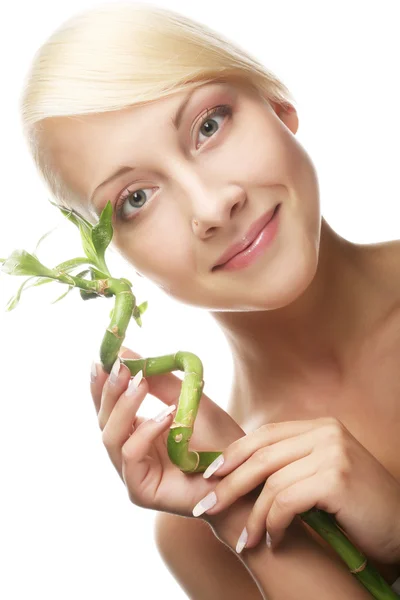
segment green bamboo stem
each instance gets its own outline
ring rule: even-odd
[[[333,515],[318,509],[314,508],[298,515],[324,539],[328,542],[339,555],[349,568],[350,572],[368,589],[373,596],[379,600],[394,600],[400,598],[398,596],[372,564],[368,563],[364,554],[353,545],[337,526],[336,521]]]
[[[0,259],[6,265],[5,272],[16,275],[28,275],[41,276],[45,280],[55,280],[81,290],[81,296],[84,300],[101,296],[108,297],[116,296],[110,322],[103,337],[100,350],[100,360],[104,371],[110,373],[125,337],[127,328],[132,317],[141,325],[140,311],[128,280],[123,278],[118,279],[111,277],[104,259],[104,251],[112,237],[112,229],[110,221],[112,209],[109,202],[101,214],[99,225],[93,227],[76,213],[59,208],[80,228],[81,234],[86,243],[85,250],[88,258],[78,258],[63,262],[54,269],[49,269],[40,263],[37,258],[24,251],[17,251],[7,259]],[[121,362],[127,366],[133,377],[142,369],[144,378],[180,370],[184,375],[175,416],[170,428],[167,441],[167,451],[171,462],[188,475],[203,472],[223,451],[198,451],[189,449],[190,442],[204,385],[202,361],[191,352],[179,351],[173,354],[137,359],[120,358]],[[377,600],[394,600],[399,597],[374,567],[369,564],[365,555],[356,548],[341,531],[332,515],[314,507],[298,515],[332,546],[349,568],[350,571]],[[92,269],[95,279],[89,280],[64,272],[84,263],[94,265],[97,269]],[[12,308],[17,304],[14,300]]]

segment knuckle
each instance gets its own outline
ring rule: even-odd
[[[349,472],[346,466],[342,463],[335,468],[330,470],[330,478],[329,476],[330,484],[330,488],[332,492],[338,492],[343,490],[344,485],[347,485]]]
[[[132,444],[126,444],[126,443],[122,446],[121,453],[121,457],[124,464],[128,463],[133,457],[134,455],[134,449],[132,448]]]
[[[276,496],[274,503],[275,503],[278,509],[286,509],[291,505],[292,501],[291,493],[290,490],[285,490]]]
[[[351,463],[348,457],[342,455],[340,460],[338,464],[337,470],[340,476],[342,481],[347,480],[351,473]]]
[[[120,358],[134,359],[138,359],[143,358],[141,355],[122,345],[118,354]]]
[[[253,455],[252,454],[252,459],[258,464],[265,464],[268,458],[269,452],[269,448],[267,447],[262,447],[255,451]]]
[[[108,418],[104,411],[104,410],[101,409],[98,414],[98,424],[101,431],[103,432],[107,424],[108,420]]]
[[[340,444],[335,440],[335,443],[332,443],[329,447],[329,453],[332,464],[336,465],[340,465],[345,459],[345,458],[342,445]]]
[[[278,492],[280,488],[279,479],[277,476],[272,475],[268,477],[266,481],[265,486],[268,490],[270,492],[274,495]]]
[[[326,423],[325,432],[325,440],[329,440],[335,442],[342,441],[344,436],[344,431],[343,426],[339,420],[335,419],[331,419]]]
[[[143,504],[139,499],[137,495],[133,489],[129,487],[127,487],[128,496],[131,503],[134,504],[139,507],[143,508]]]
[[[261,431],[262,433],[267,435],[274,431],[278,428],[279,424],[274,422],[269,423],[263,424],[259,429],[258,427],[258,431]]]
[[[242,454],[241,450],[243,438],[239,438],[231,443],[228,447],[224,449],[223,454],[225,464],[229,461],[230,465],[233,461],[235,463]]]
[[[115,445],[115,441],[108,428],[106,427],[105,427],[102,432],[102,441],[107,450],[112,450]]]

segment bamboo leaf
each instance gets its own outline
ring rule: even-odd
[[[56,207],[68,218],[79,228],[80,224],[84,225],[89,229],[93,229],[91,223],[82,217],[78,212],[73,209],[69,209],[61,206],[51,201],[49,202]]]
[[[50,303],[53,304],[54,304],[65,297],[73,288],[74,290],[74,286],[70,285],[65,293],[63,293],[60,297],[55,300]]]
[[[80,231],[82,244],[84,251],[86,255],[94,264],[98,264],[98,259],[95,247],[92,240],[92,232],[93,226],[85,219],[78,213],[72,209],[67,209],[56,204],[50,201],[50,203],[58,208],[66,218],[68,218],[73,224],[77,226]]]
[[[104,261],[105,251],[112,239],[113,235],[113,230],[111,222],[112,214],[112,205],[110,201],[108,201],[100,216],[99,222],[92,228],[92,241],[96,252],[101,261]]]
[[[131,283],[128,279],[124,278],[122,278],[119,280],[125,282],[131,287],[133,286],[132,281]]]
[[[99,294],[93,291],[83,290],[85,289],[79,289],[81,297],[84,300],[95,299],[99,297],[100,297]]]
[[[27,289],[47,283],[53,283],[56,281],[51,278],[45,278],[47,277],[39,278],[34,276],[25,280],[18,290],[16,295],[10,299],[7,305],[9,307],[5,310],[9,311],[13,310],[19,303],[22,291],[26,291]],[[36,283],[30,283],[30,285],[26,285],[29,281],[37,279]]]
[[[49,269],[42,264],[36,257],[24,250],[17,249],[13,251],[3,264],[1,270],[6,273],[12,275],[31,275],[53,277],[53,278],[57,275],[53,270]]]
[[[142,327],[142,322],[140,316],[137,316],[133,315],[133,319],[134,318],[136,322],[139,327]]]
[[[85,274],[86,275],[90,270],[91,269],[86,269],[75,275],[77,277],[83,278]]]
[[[105,273],[93,267],[92,266],[90,270],[92,274],[92,279],[107,279],[108,277],[109,276]]]
[[[32,284],[29,286],[27,287],[33,287],[48,283],[55,283],[55,280],[51,278],[52,279],[44,277],[42,278],[38,278],[38,280],[36,283]]]
[[[58,272],[68,272],[84,264],[88,264],[89,262],[87,257],[79,257],[65,261],[61,263],[55,267],[53,268]]]
[[[75,285],[69,285],[67,291],[61,295],[61,296],[51,303],[52,304],[54,304],[65,297],[73,288],[74,290]],[[82,277],[89,272],[89,269],[82,271],[74,276],[78,277]],[[80,289],[80,293],[81,292],[85,290]]]
[[[39,246],[45,238],[51,234],[54,230],[58,228],[58,226],[57,226],[50,230],[41,237],[36,245],[35,249],[32,254],[36,256],[37,254],[37,250]]]
[[[24,281],[18,290],[15,296],[11,297],[7,304],[6,309],[8,312],[16,308],[20,300],[21,294],[25,285],[32,279],[35,279],[35,277],[30,277]]]
[[[147,310],[148,306],[148,301],[144,301],[141,305],[138,306],[139,313],[142,314]]]

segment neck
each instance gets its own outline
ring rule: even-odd
[[[340,384],[351,368],[351,363],[368,334],[381,317],[383,291],[372,283],[373,273],[358,246],[346,240],[333,231],[326,221],[322,218],[318,265],[312,281],[292,302],[278,309],[246,312],[210,312],[221,327],[231,348],[234,365],[233,399],[240,398],[242,414],[250,414],[275,395],[270,391],[281,389],[283,381],[286,389],[310,389],[315,381],[328,380],[333,384]],[[267,393],[258,393],[264,389]]]

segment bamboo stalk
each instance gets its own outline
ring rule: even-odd
[[[52,270],[41,264],[36,255],[21,251],[14,251],[8,259],[1,259],[3,272],[13,275],[30,275],[38,278],[37,285],[51,281],[57,281],[68,285],[69,289],[78,288],[84,300],[100,297],[115,297],[114,307],[111,313],[111,319],[102,340],[100,351],[100,360],[104,371],[110,373],[126,334],[131,317],[141,326],[141,315],[146,307],[146,302],[138,308],[130,280],[113,278],[109,272],[104,257],[105,250],[112,238],[112,227],[111,223],[112,207],[109,201],[102,213],[98,224],[94,227],[73,210],[69,211],[56,205],[80,230],[86,256],[65,261]],[[127,366],[133,377],[142,369],[144,378],[179,370],[184,373],[177,410],[168,435],[167,448],[169,458],[180,470],[188,474],[203,472],[222,452],[189,450],[190,442],[204,385],[202,361],[192,352],[179,351],[173,354],[136,359],[120,358],[121,362]],[[368,561],[364,554],[357,549],[341,531],[332,514],[313,508],[298,515],[333,547],[348,567],[350,571],[377,600],[394,600],[399,597],[374,567]],[[11,299],[8,310],[12,310],[17,304],[27,279],[21,287],[15,298]],[[74,276],[69,271],[84,264],[89,265],[89,270]],[[81,276],[89,271],[93,280],[85,279]]]

